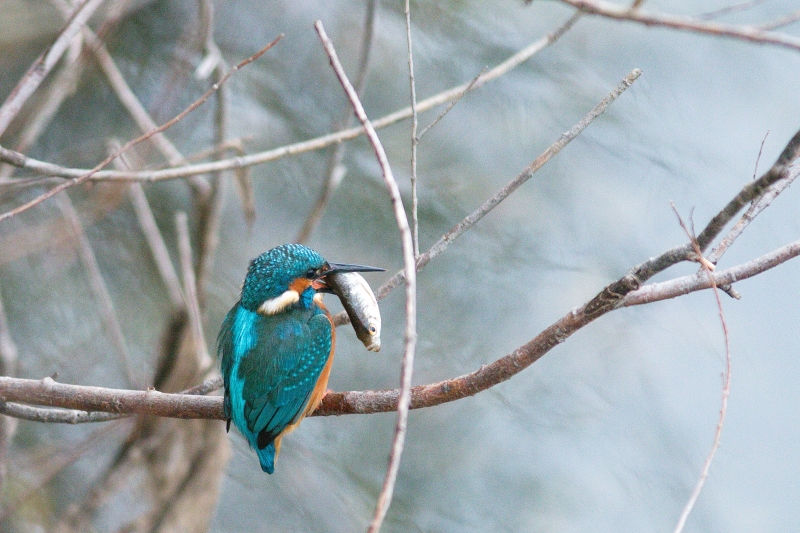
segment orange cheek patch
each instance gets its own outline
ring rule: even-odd
[[[298,278],[293,281],[289,284],[289,289],[301,294],[309,287],[312,285],[312,280],[305,278]]]

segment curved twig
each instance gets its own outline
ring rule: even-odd
[[[350,83],[338,59],[332,43],[325,33],[322,23],[318,20],[314,24],[333,68],[353,107],[356,115],[364,127],[380,164],[391,199],[396,222],[401,235],[404,270],[406,282],[406,323],[400,385],[397,407],[398,415],[387,470],[382,489],[377,502],[374,516],[369,528],[369,533],[378,533],[391,502],[404,444],[411,393],[411,382],[417,335],[416,328],[416,272],[413,240],[397,182],[394,178],[387,156],[374,128],[370,122],[355,90]]]

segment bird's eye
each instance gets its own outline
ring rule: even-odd
[[[308,279],[314,279],[318,276],[318,272],[317,270],[312,268],[307,271],[305,275]]]

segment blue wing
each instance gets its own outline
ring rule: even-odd
[[[294,309],[272,316],[265,316],[245,310],[237,303],[226,318],[219,337],[219,352],[222,358],[222,370],[225,386],[225,404],[226,414],[259,452],[263,470],[270,472],[273,467],[274,448],[272,444],[285,428],[301,416],[331,352],[331,323],[322,310],[315,306],[310,309]]]

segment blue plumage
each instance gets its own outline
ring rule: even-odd
[[[332,272],[381,270],[370,267],[330,264],[314,251],[302,245],[286,244],[269,250],[251,262],[242,290],[241,298],[226,315],[218,339],[218,350],[225,390],[224,407],[228,423],[232,421],[256,450],[263,472],[273,473],[275,459],[280,450],[281,436],[295,427],[305,415],[316,409],[326,389],[333,353],[335,335],[330,315],[320,301],[314,298],[317,289],[325,288],[323,277]]]

